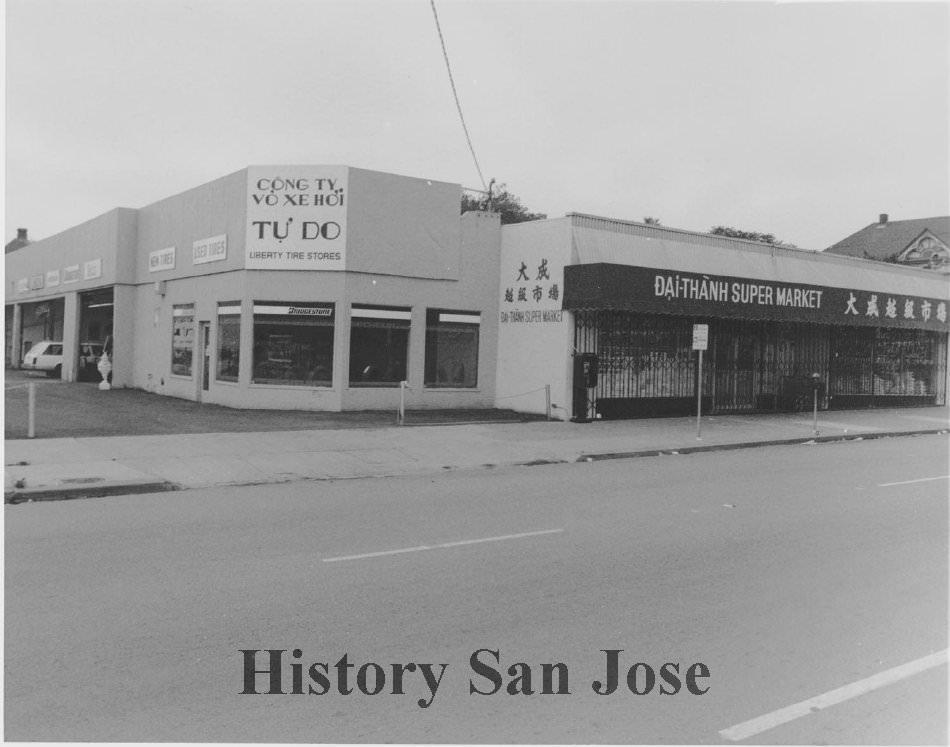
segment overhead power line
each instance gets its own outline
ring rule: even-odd
[[[486,191],[489,190],[482,173],[463,114],[449,60],[434,0],[430,0],[431,5],[441,45],[451,87],[465,136],[477,170],[481,182]]]

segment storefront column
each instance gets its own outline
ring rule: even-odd
[[[254,312],[252,299],[244,298],[241,303],[239,370],[238,382],[240,387],[246,391],[253,380],[254,366]]]
[[[944,381],[944,387],[940,397],[938,395],[937,404],[947,406],[950,402],[950,397],[947,396],[950,394],[950,334],[946,334],[943,339],[945,356]]]
[[[412,314],[407,355],[406,378],[409,384],[417,392],[424,391],[425,371],[425,363],[427,332],[427,309],[425,305],[417,305],[412,310]]]
[[[22,354],[21,348],[22,344],[22,304],[15,302],[13,310],[13,317],[11,337],[11,367],[18,370],[21,366]]]
[[[70,382],[76,381],[78,377],[79,322],[80,312],[79,293],[74,292],[65,294],[64,301],[63,338],[63,363],[61,377],[63,381]]]
[[[112,365],[112,387],[129,387],[133,386],[134,350],[134,330],[135,308],[134,302],[135,288],[131,286],[121,285],[114,285],[113,290],[113,336],[111,361]]]
[[[350,399],[349,378],[350,356],[350,328],[351,324],[350,305],[348,297],[342,295],[337,298],[335,310],[333,381],[334,387],[340,391],[340,404],[337,410],[346,410]]]

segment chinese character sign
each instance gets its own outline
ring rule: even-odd
[[[561,306],[562,282],[560,268],[553,263],[549,257],[543,255],[534,259],[518,257],[502,268],[501,311],[500,319],[502,323],[517,322],[560,322],[562,318]]]

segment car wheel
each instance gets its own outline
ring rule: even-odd
[[[61,378],[61,365],[56,365],[52,371],[47,372],[48,377],[55,378]]]

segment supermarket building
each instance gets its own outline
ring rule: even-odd
[[[503,408],[582,420],[685,413],[695,406],[699,358],[692,348],[693,325],[707,324],[710,336],[702,373],[702,400],[705,411],[775,411],[799,406],[805,380],[818,373],[822,408],[947,404],[948,278],[924,270],[585,215],[502,226],[494,213],[459,213],[460,185],[341,166],[253,166],[140,209],[121,208],[6,255],[6,364],[15,366],[31,344],[47,338],[63,341],[63,379],[76,379],[80,342],[110,341],[114,385],[233,407],[320,410],[389,409],[403,397],[410,408]]]

